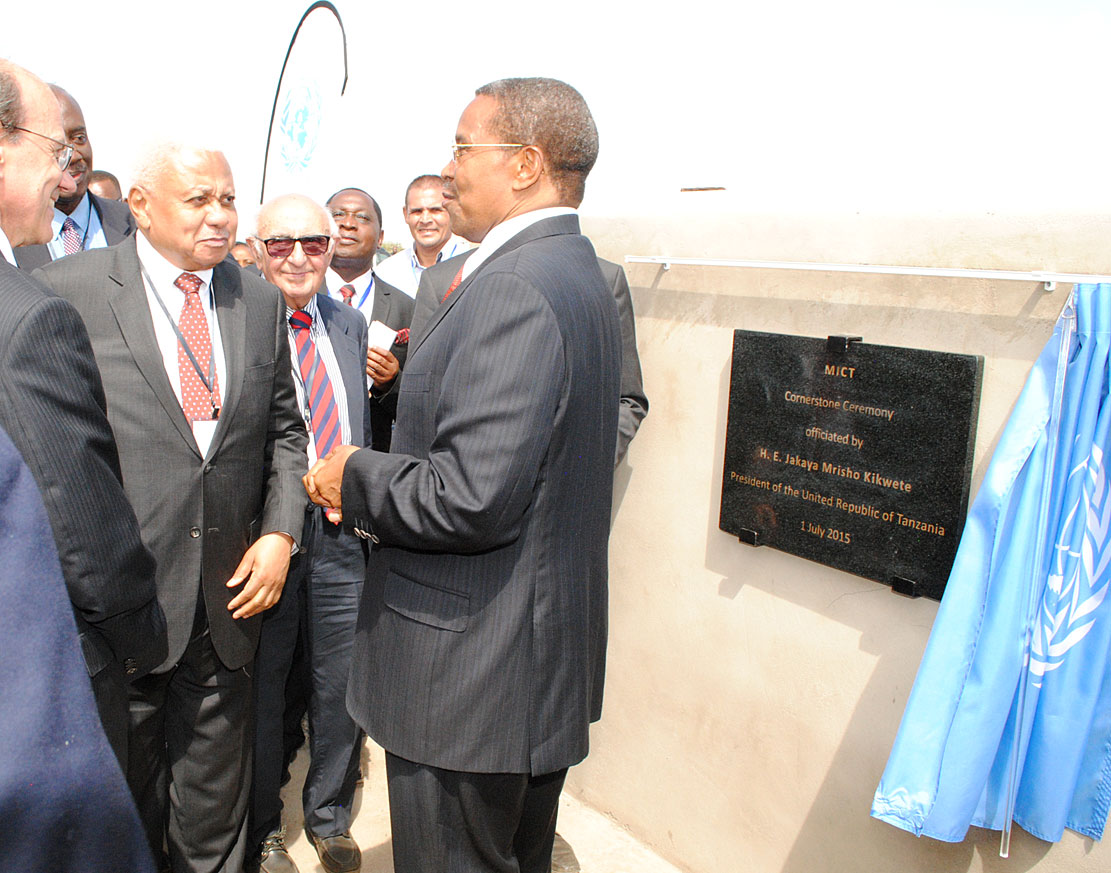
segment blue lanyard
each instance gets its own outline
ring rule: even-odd
[[[374,280],[373,272],[370,282],[364,292],[356,308],[361,310],[373,288]]]

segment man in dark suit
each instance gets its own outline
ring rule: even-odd
[[[627,278],[622,266],[599,257],[599,267],[614,296],[620,318],[622,341],[621,389],[615,466],[619,465],[648,410],[649,405],[643,386],[642,374],[636,343],[635,318]],[[453,279],[470,252],[428,268],[423,274],[414,303],[414,310],[410,333],[411,341],[419,339],[421,332],[442,301]]]
[[[51,240],[46,244],[24,246],[16,249],[17,262],[22,269],[30,271],[65,255],[84,250],[114,245],[133,233],[134,225],[130,211],[125,204],[98,197],[88,190],[93,167],[93,151],[82,110],[72,96],[58,85],[50,85],[61,109],[66,142],[73,147],[73,156],[67,170],[76,190],[59,197],[55,205]]]
[[[396,417],[397,395],[393,389],[404,364],[413,309],[413,299],[393,286],[381,280],[374,272],[375,256],[382,239],[380,206],[368,193],[359,188],[345,188],[332,195],[325,204],[337,225],[338,233],[335,251],[327,277],[327,292],[329,296],[358,310],[369,324],[379,321],[398,333],[390,348],[369,347],[367,359],[367,374],[371,381],[371,424],[373,436],[372,447],[380,451],[389,451],[393,423]]]
[[[69,147],[61,141],[62,127],[58,104],[45,84],[23,69],[0,60],[0,300],[0,422],[20,450],[42,491],[76,618],[81,647],[106,733],[123,767],[127,758],[127,681],[146,674],[166,657],[166,626],[155,596],[153,559],[140,540],[139,527],[122,487],[119,457],[106,414],[104,392],[85,328],[74,308],[13,266],[12,246],[49,239],[54,197],[74,189],[64,167]]]
[[[153,873],[151,855],[131,796],[98,719],[51,530],[36,483],[7,434],[0,430],[0,538],[5,544],[5,559],[0,566],[0,700],[0,789],[0,869],[7,871],[87,871],[91,873]]]
[[[117,440],[125,488],[156,561],[158,598],[168,621],[169,655],[155,672],[131,686],[128,778],[156,856],[166,842],[173,871],[240,871],[247,852],[246,828],[251,756],[252,665],[264,611],[277,603],[294,546],[304,521],[304,496],[298,490],[307,440],[290,371],[284,302],[274,287],[225,260],[237,226],[231,170],[222,153],[164,143],[144,154],[128,198],[140,232],[118,246],[85,252],[56,261],[36,273],[77,307],[87,326],[108,398],[108,417]]]
[[[340,510],[346,525],[378,546],[370,558],[347,702],[356,719],[386,750],[396,872],[446,870],[539,872],[549,870],[558,800],[567,769],[587,755],[589,722],[600,717],[607,624],[607,549],[622,342],[615,303],[574,211],[597,153],[597,129],[581,95],[566,84],[548,79],[510,79],[483,86],[459,119],[452,161],[444,168],[445,197],[455,231],[480,246],[453,281],[450,295],[411,350],[399,389],[398,417],[391,454],[343,447],[311,469],[305,483],[313,500]]]
[[[280,790],[285,765],[283,742],[287,687],[300,634],[307,664],[310,761],[303,790],[304,826],[328,873],[347,873],[360,869],[361,852],[349,833],[363,735],[346,710],[345,699],[358,608],[366,566],[365,543],[324,518],[322,509],[307,501],[300,552],[294,557],[280,603],[264,617],[256,668],[257,715],[254,786],[252,796],[252,844],[259,847],[261,869],[267,873],[297,873],[285,847]],[[309,428],[308,464],[339,444],[370,445],[370,417],[366,375],[367,323],[355,310],[322,294],[326,271],[334,250],[335,225],[325,208],[300,195],[286,195],[267,203],[258,214],[257,236],[249,240],[264,276],[283,293],[289,326],[292,370],[301,410]]]

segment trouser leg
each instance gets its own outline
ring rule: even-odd
[[[303,791],[303,804],[306,827],[319,837],[333,836],[350,830],[353,799],[358,776],[359,755],[363,734],[347,711],[346,696],[359,603],[363,582],[362,578],[333,578],[321,572],[318,562],[306,587],[305,644],[310,668],[309,723],[310,764]]]
[[[101,723],[114,753],[124,773],[127,772],[129,718],[129,693],[127,680],[123,666],[116,661],[112,661],[91,678],[91,684]]]
[[[253,851],[271,831],[281,827],[282,807],[280,791],[286,766],[284,740],[287,680],[291,671],[299,634],[302,604],[302,553],[294,556],[279,603],[264,613],[255,663],[254,689],[255,709],[254,762],[251,793],[250,842]]]
[[[390,801],[395,873],[425,873],[430,870],[449,870],[453,873],[545,873],[550,867],[558,800],[567,770],[534,778],[526,774],[479,774],[450,771],[410,762],[387,752],[387,776]]]
[[[218,659],[207,630],[192,639],[167,688],[165,707],[165,728],[170,780],[167,836],[173,873],[240,873],[248,853],[247,812],[251,780],[252,736],[252,677],[249,669],[227,670]]]

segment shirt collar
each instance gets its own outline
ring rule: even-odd
[[[509,219],[495,226],[488,232],[480,245],[462,267],[462,279],[466,279],[487,259],[513,237],[528,227],[544,219],[567,215],[578,215],[577,210],[569,207],[550,207],[527,212]]]
[[[154,248],[144,234],[140,231],[135,234],[137,241],[137,251],[140,262],[145,269],[156,291],[161,294],[169,294],[167,289],[175,287],[174,283],[182,272],[191,272],[202,280],[205,288],[211,287],[213,269],[194,271],[185,271],[173,264]],[[201,295],[202,302],[209,299],[208,295]]]
[[[317,295],[315,293],[309,300],[307,304],[301,310],[310,316],[314,323],[317,321],[318,317]],[[286,304],[286,314],[287,322],[294,312],[299,311]]]
[[[13,249],[8,239],[1,228],[0,230],[0,254],[10,265],[15,266],[16,262]]]
[[[55,207],[55,216],[56,232],[59,231],[66,218],[72,219],[79,233],[84,235],[90,224],[91,203],[88,191],[84,196],[70,215],[67,215]]]
[[[350,284],[355,288],[357,292],[366,288],[373,280],[373,267],[372,267],[349,282],[341,277],[330,266],[326,273],[326,286],[330,293],[334,294],[338,294],[340,288],[346,284]]]

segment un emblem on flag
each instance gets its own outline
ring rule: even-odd
[[[298,85],[287,92],[280,117],[281,155],[287,169],[292,172],[305,170],[310,163],[318,143],[322,116],[322,99],[316,87],[311,85]]]

